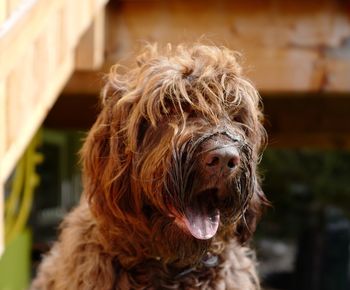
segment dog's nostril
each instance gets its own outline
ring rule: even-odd
[[[220,160],[219,157],[215,156],[213,156],[207,161],[206,165],[210,167],[214,167],[214,166],[218,165]]]

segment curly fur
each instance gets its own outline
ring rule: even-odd
[[[251,236],[261,212],[261,206],[267,203],[259,184],[256,167],[265,142],[265,132],[261,124],[262,117],[259,96],[255,88],[242,75],[238,54],[227,49],[197,44],[192,46],[167,47],[164,51],[149,45],[137,59],[137,65],[131,70],[116,65],[112,68],[102,92],[102,111],[89,133],[82,150],[84,193],[78,207],[67,216],[62,225],[60,237],[42,263],[31,288],[41,290],[92,289],[260,289],[253,254],[244,244]],[[219,229],[214,238],[207,240],[195,239],[174,223],[174,215],[181,215],[195,188],[205,181],[196,165],[203,142],[218,135],[224,135],[236,142],[240,152],[241,162],[238,174],[227,181],[225,186],[230,194],[223,205],[223,215]]]

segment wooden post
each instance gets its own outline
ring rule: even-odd
[[[13,11],[16,10],[23,0],[8,0],[6,1],[6,0],[2,2],[7,2],[7,16],[10,16]]]
[[[84,34],[81,39],[77,47],[76,52],[76,70],[93,70],[97,69],[102,65],[104,58],[104,37],[105,13],[105,9],[103,8],[95,15],[94,19],[89,28]]]
[[[7,1],[0,1],[0,25],[5,21],[7,14]]]
[[[1,80],[0,81],[0,160],[2,156],[3,156],[6,149],[7,144],[6,131],[6,106],[5,85],[5,81]],[[0,174],[0,180],[1,178],[1,172]]]

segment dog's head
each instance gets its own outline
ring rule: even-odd
[[[265,140],[265,132],[261,124],[260,98],[255,88],[241,75],[241,68],[237,61],[238,54],[227,49],[212,46],[196,45],[192,47],[179,46],[174,49],[169,48],[161,53],[156,46],[151,46],[138,58],[137,67],[122,73],[117,65],[112,68],[102,95],[103,108],[87,138],[83,150],[85,191],[94,215],[112,231],[118,232],[123,224],[135,235],[141,231],[143,236],[148,231],[156,237],[163,237],[164,241],[185,239],[206,244],[215,236],[235,235],[240,242],[246,241],[254,231],[261,204],[266,202],[258,182],[256,168]]]

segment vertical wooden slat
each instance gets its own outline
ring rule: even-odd
[[[84,34],[79,44],[76,51],[76,69],[81,70],[93,70],[98,68],[102,65],[104,58],[104,42],[105,34],[104,36],[105,16],[105,9],[100,9],[100,11],[95,15],[94,20],[91,24],[89,28]]]
[[[20,133],[29,121],[30,122],[32,112],[37,104],[34,100],[35,94],[35,85],[36,87],[35,77],[33,73],[34,61],[34,44],[28,46],[26,53],[20,60],[18,64],[9,75],[6,88],[6,96],[7,100],[4,107],[7,109],[5,116],[8,130],[6,131],[9,148],[17,140],[19,131]]]
[[[76,11],[79,7],[77,6],[77,2],[79,5],[79,1],[74,1],[68,0],[64,6],[63,8],[62,23],[62,33],[63,33],[67,48],[67,50],[70,54],[75,49],[76,43],[76,39],[79,33],[78,28],[75,22],[76,15]]]
[[[94,0],[87,0],[83,1],[75,1],[82,3],[78,6],[79,11],[78,12],[80,16],[79,26],[79,30],[81,31],[85,31],[89,25],[93,13],[92,8],[92,1]]]
[[[41,100],[43,87],[50,81],[50,77],[52,73],[52,64],[50,45],[51,45],[50,40],[49,29],[46,27],[41,33],[37,39],[34,45],[35,45],[34,57],[35,61],[40,64],[45,63],[45,65],[34,65],[33,72],[34,77],[35,75],[35,81],[37,84],[37,92],[35,95],[35,100],[38,104]]]
[[[7,101],[6,106],[7,134],[6,138],[8,143],[8,147],[11,147],[14,142],[15,142],[17,135],[21,128],[20,124],[20,120],[23,119],[23,100],[22,96],[23,86],[24,83],[22,77],[22,69],[18,64],[15,69],[12,70],[7,79],[6,88]],[[22,57],[20,62],[24,62],[24,58]]]
[[[82,2],[78,0],[76,1],[68,1],[68,4],[65,5],[68,6],[68,9],[66,21],[66,25],[69,25],[69,30],[71,45],[75,48],[77,41],[78,36],[79,38],[80,30],[80,19],[78,22],[75,18],[80,17],[80,13],[79,11],[81,3],[79,2]]]
[[[31,114],[36,106],[35,98],[36,88],[37,83],[36,82],[36,77],[33,73],[33,69],[35,65],[36,60],[34,58],[34,43],[31,43],[28,47],[25,56],[25,62],[22,66],[22,73],[23,83],[21,95],[23,103],[23,111],[24,113],[21,120],[21,126],[24,127],[24,122],[28,122],[31,118]]]
[[[6,134],[6,99],[5,86],[5,82],[4,80],[0,80],[0,160],[5,153],[7,141]]]
[[[62,6],[63,0],[52,0],[48,1],[44,0],[30,1],[26,0],[12,16],[7,24],[1,32],[0,45],[0,78],[6,76],[11,69],[17,64],[19,59],[26,51],[29,44],[32,44],[41,32],[52,20],[51,18],[57,11]]]
[[[3,2],[6,2],[7,1],[7,16],[11,15],[12,12],[18,8],[18,7],[21,3],[22,2],[26,0],[4,0],[6,1],[3,0]]]
[[[1,2],[0,0],[0,25],[5,21],[7,14],[7,2],[6,0],[2,0]]]
[[[47,39],[48,62],[48,75],[49,79],[54,78],[54,76],[58,60],[57,50],[58,49],[54,46],[58,44],[56,40],[57,38],[56,31],[57,33],[57,13],[56,13],[52,15],[52,20],[48,24],[47,28],[45,32]]]
[[[59,37],[60,53],[59,64],[61,64],[64,60],[67,55],[72,52],[69,49],[69,35],[67,35],[67,32],[65,23],[66,18],[65,14],[66,10],[66,5],[59,11],[58,16],[58,29]]]

